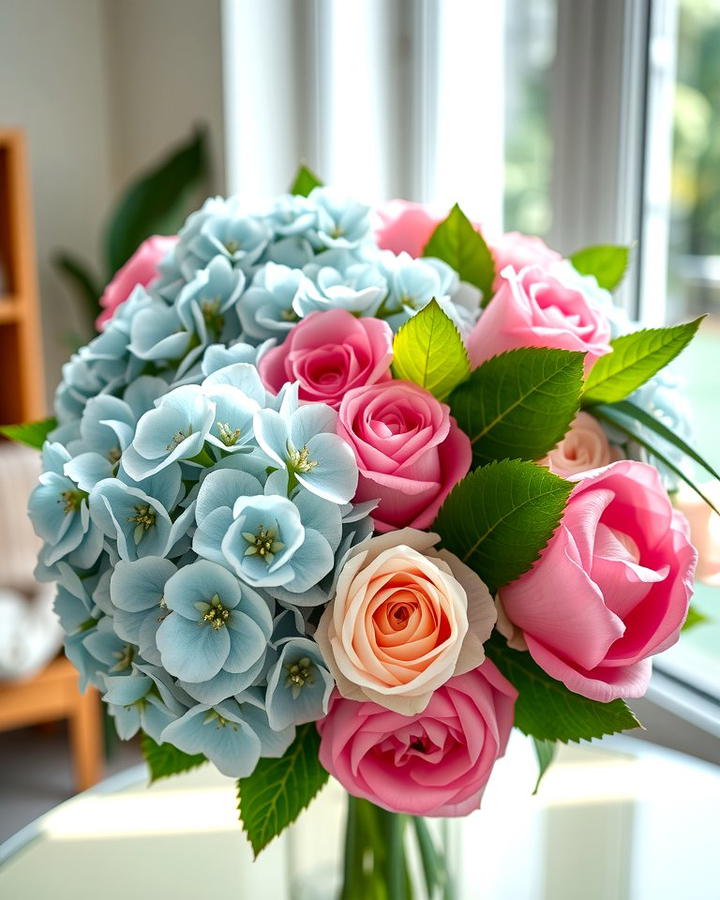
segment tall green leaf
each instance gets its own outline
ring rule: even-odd
[[[685,472],[661,450],[644,436],[641,429],[636,422],[628,422],[627,416],[618,409],[620,403],[610,405],[598,404],[591,408],[593,416],[612,425],[618,430],[645,449],[654,457],[693,489],[704,502],[719,515],[720,511],[695,483],[689,475]]]
[[[560,682],[552,678],[535,663],[529,652],[510,649],[496,631],[485,645],[487,655],[519,692],[515,707],[515,725],[524,733],[541,741],[560,742],[587,740],[642,726],[624,701],[617,699],[607,703],[591,700],[571,691]]]
[[[628,268],[630,248],[617,245],[593,245],[577,251],[570,256],[570,261],[576,270],[582,275],[594,275],[600,287],[611,291],[619,286]]]
[[[492,295],[492,286],[495,276],[495,264],[490,251],[484,239],[456,203],[447,218],[437,225],[423,251],[423,256],[441,259],[453,268],[458,274],[461,280],[474,285],[483,292],[483,306],[488,303]]]
[[[62,251],[54,255],[52,262],[58,271],[62,273],[75,292],[83,307],[92,331],[95,332],[95,321],[100,311],[99,300],[103,290],[95,276],[85,264],[71,253]]]
[[[141,749],[149,767],[151,783],[161,778],[184,772],[199,766],[207,761],[204,755],[200,754],[190,755],[167,743],[158,744],[148,735],[143,735],[141,742]]]
[[[41,449],[49,433],[57,427],[57,421],[54,417],[32,423],[0,426],[0,433],[14,442],[24,444],[35,449]]]
[[[536,756],[538,763],[538,775],[533,791],[533,795],[537,794],[539,788],[543,778],[556,756],[557,746],[554,741],[546,741],[533,738],[533,743]]]
[[[471,440],[474,465],[481,465],[493,460],[516,458],[539,460],[563,438],[579,407],[583,380],[583,353],[544,348],[520,348],[493,357],[472,372],[469,379],[452,392],[449,403],[459,425]]]
[[[301,165],[293,181],[290,191],[292,195],[308,196],[314,188],[322,186],[323,182],[319,178],[307,165]]]
[[[191,138],[176,149],[158,164],[137,179],[122,196],[107,225],[105,236],[105,257],[109,276],[116,273],[145,239],[154,234],[172,234],[180,228],[187,212],[187,205],[191,192],[199,187],[206,178],[209,170],[206,134],[204,130],[198,130]]]
[[[666,328],[644,329],[614,339],[611,343],[614,351],[599,358],[593,366],[586,381],[584,393],[584,403],[599,402],[610,403],[622,400],[651,378],[675,358],[692,340],[704,316],[693,321]]]
[[[433,527],[441,536],[445,546],[459,557],[479,575],[493,593],[500,587],[520,576],[529,569],[549,540],[560,521],[572,484],[533,463],[516,460],[504,460],[476,469],[455,487],[443,505]]]
[[[393,345],[393,369],[397,378],[411,381],[424,387],[440,400],[444,400],[447,396],[471,371],[466,348],[454,323],[434,299],[402,326],[395,337]]]
[[[238,793],[240,817],[256,857],[267,844],[297,818],[299,814],[309,803],[328,779],[328,773],[323,769],[318,760],[319,736],[313,722],[298,728],[294,742],[280,759],[262,758],[251,775],[238,781]]]

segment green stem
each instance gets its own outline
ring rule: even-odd
[[[210,467],[215,466],[216,460],[208,450],[205,445],[198,454],[187,461],[196,463],[204,467]]]

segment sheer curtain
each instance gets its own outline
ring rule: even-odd
[[[299,161],[306,161],[325,181],[373,203],[400,195],[446,208],[460,199],[468,213],[495,231],[502,226],[504,91],[504,3],[478,3],[467,0],[243,0],[224,0],[223,15],[228,188],[254,202],[285,190]]]

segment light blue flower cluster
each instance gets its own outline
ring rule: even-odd
[[[321,404],[299,405],[296,385],[287,385],[277,397],[265,389],[257,369],[258,360],[302,318],[317,310],[344,308],[356,315],[381,315],[396,329],[435,296],[466,332],[477,316],[476,298],[468,300],[456,274],[443,263],[380,251],[373,242],[368,207],[342,200],[323,187],[306,197],[284,196],[259,214],[246,214],[238,200],[211,199],[188,220],[150,288],[137,287],[100,334],[66,364],[56,398],[57,427],[43,449],[43,475],[29,502],[29,513],[43,544],[36,574],[57,583],[56,609],[66,632],[66,650],[84,682],[100,687],[123,739],[141,731],[190,753],[203,753],[225,773],[237,777],[250,774],[260,757],[281,755],[293,739],[296,726],[324,716],[334,683],[312,636],[348,550],[372,532],[371,504],[352,505],[358,475],[353,453],[336,434],[336,412]]]

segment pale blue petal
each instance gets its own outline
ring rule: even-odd
[[[177,613],[173,613],[164,619],[157,631],[156,640],[164,667],[173,675],[185,681],[194,682],[206,681],[213,678],[220,670],[228,655],[230,644],[230,638],[225,628],[214,629],[208,625],[189,621]]]
[[[305,539],[302,546],[294,555],[292,561],[293,579],[284,584],[287,590],[296,593],[301,593],[316,585],[334,566],[334,554],[326,539],[318,532],[313,529],[305,529]]]

